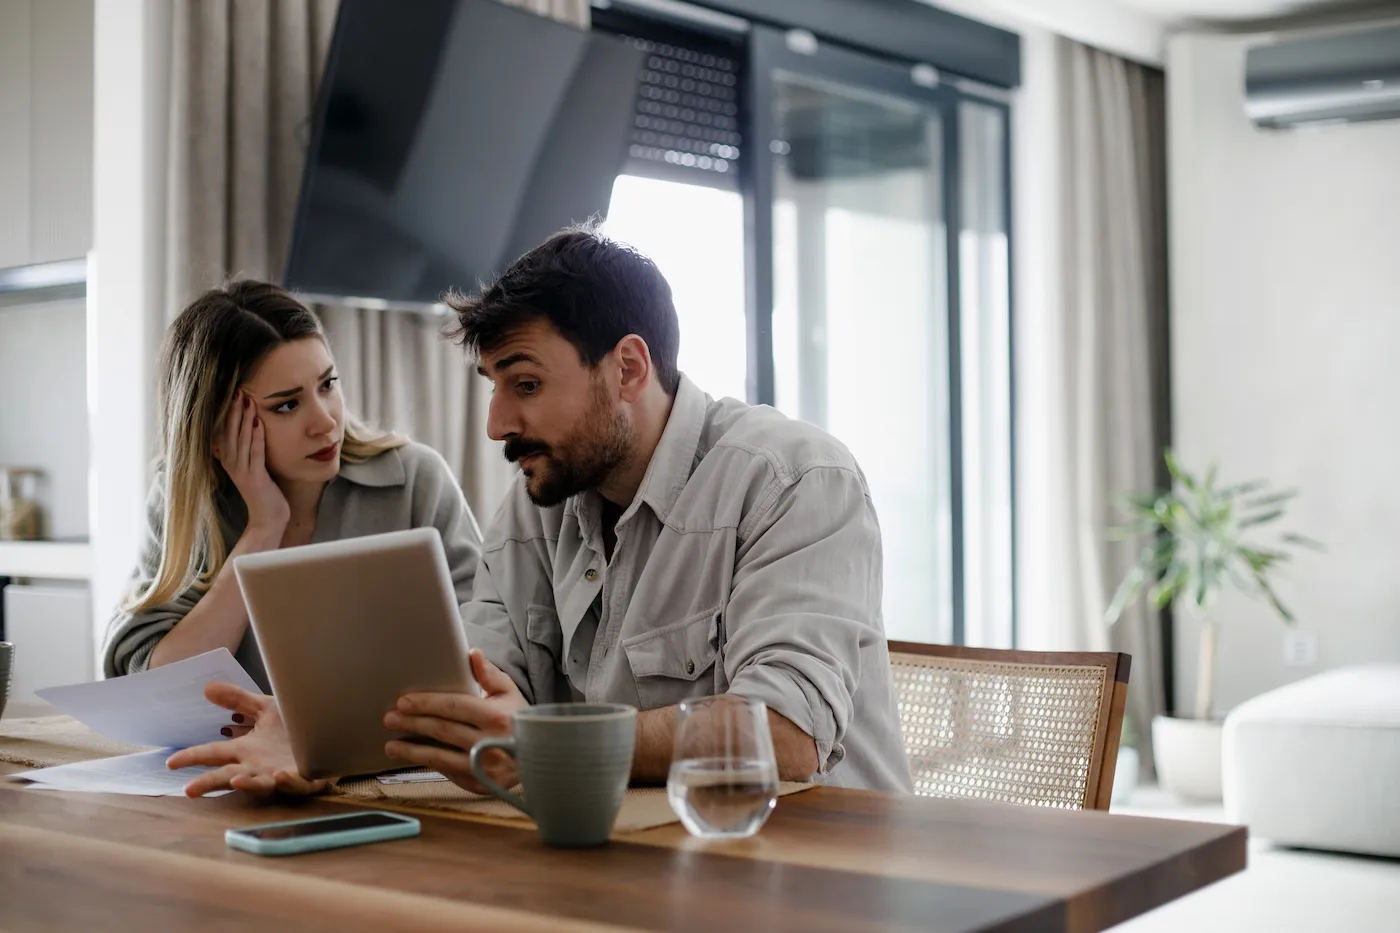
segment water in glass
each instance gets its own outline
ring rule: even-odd
[[[777,766],[768,725],[767,706],[759,701],[724,695],[681,703],[677,715],[675,744],[667,787],[669,804],[691,834],[711,838],[743,838],[758,832],[775,806],[779,787]]]
[[[760,760],[705,759],[682,760],[673,764],[668,782],[668,799],[688,831],[697,836],[738,838],[753,835],[765,822],[776,803],[778,792],[777,776],[771,764]]]

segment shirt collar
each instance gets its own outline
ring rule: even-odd
[[[709,400],[703,391],[682,374],[666,426],[644,475],[637,498],[650,506],[661,522],[665,522],[695,468],[699,443],[706,420]]]
[[[402,486],[407,482],[406,471],[399,449],[393,448],[359,463],[342,460],[338,477],[357,485],[376,488]]]

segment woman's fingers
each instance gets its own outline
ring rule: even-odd
[[[305,796],[321,793],[329,783],[329,779],[307,780],[295,772],[284,769],[271,772],[249,764],[238,762],[216,768],[197,776],[185,785],[186,796],[199,797],[218,790],[231,789],[245,792],[260,797],[265,797],[280,793],[297,796]]]
[[[232,741],[219,741],[182,749],[172,754],[167,760],[167,767],[173,771],[192,766],[212,767],[234,765],[241,761],[237,744]]]
[[[329,784],[329,779],[308,780],[296,772],[284,769],[278,771],[273,777],[275,789],[285,794],[301,796],[311,795],[319,793]]]
[[[239,440],[236,457],[239,470],[247,473],[251,465],[253,428],[256,417],[251,409],[251,400],[244,395],[241,405],[243,415],[240,426]]]
[[[232,787],[231,783],[234,778],[244,773],[244,766],[239,764],[231,764],[205,772],[195,777],[185,785],[184,792],[189,797],[200,797],[211,792]]]
[[[244,773],[232,776],[229,782],[229,786],[236,790],[247,792],[259,796],[269,796],[277,790],[277,783],[272,775],[256,773]]]
[[[255,472],[265,471],[265,436],[263,424],[260,418],[255,417],[252,434],[249,463],[249,469]]]
[[[212,703],[242,716],[246,723],[256,723],[269,697],[259,694],[255,694],[229,683],[221,682],[211,682],[204,687],[205,698]]]
[[[216,431],[216,440],[214,444],[214,454],[227,470],[232,469],[237,447],[237,440],[242,414],[242,391],[236,392],[233,402]]]

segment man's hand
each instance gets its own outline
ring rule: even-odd
[[[277,704],[272,697],[253,694],[230,684],[212,683],[205,687],[205,696],[209,701],[232,711],[246,722],[255,724],[246,734],[234,739],[187,748],[173,754],[167,763],[172,770],[195,765],[214,768],[186,784],[185,792],[190,798],[226,788],[245,791],[260,796],[267,796],[277,792],[295,795],[308,795],[320,792],[329,782],[325,780],[310,781],[299,775]]]
[[[469,755],[476,742],[484,738],[510,735],[512,731],[512,713],[528,705],[512,679],[489,662],[480,650],[471,650],[471,663],[474,677],[485,693],[485,698],[455,693],[430,693],[408,694],[399,699],[396,709],[389,711],[384,718],[385,728],[424,736],[454,747],[449,749],[397,740],[386,743],[385,752],[391,757],[438,771],[459,786],[477,793],[488,793],[472,774]],[[518,779],[515,762],[503,752],[493,749],[483,757],[484,765],[491,778],[504,787],[512,787]]]

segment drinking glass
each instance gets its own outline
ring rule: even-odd
[[[690,834],[705,838],[742,838],[754,835],[768,818],[777,801],[779,780],[765,702],[729,695],[683,701],[678,706],[674,751],[667,784],[668,800]]]

